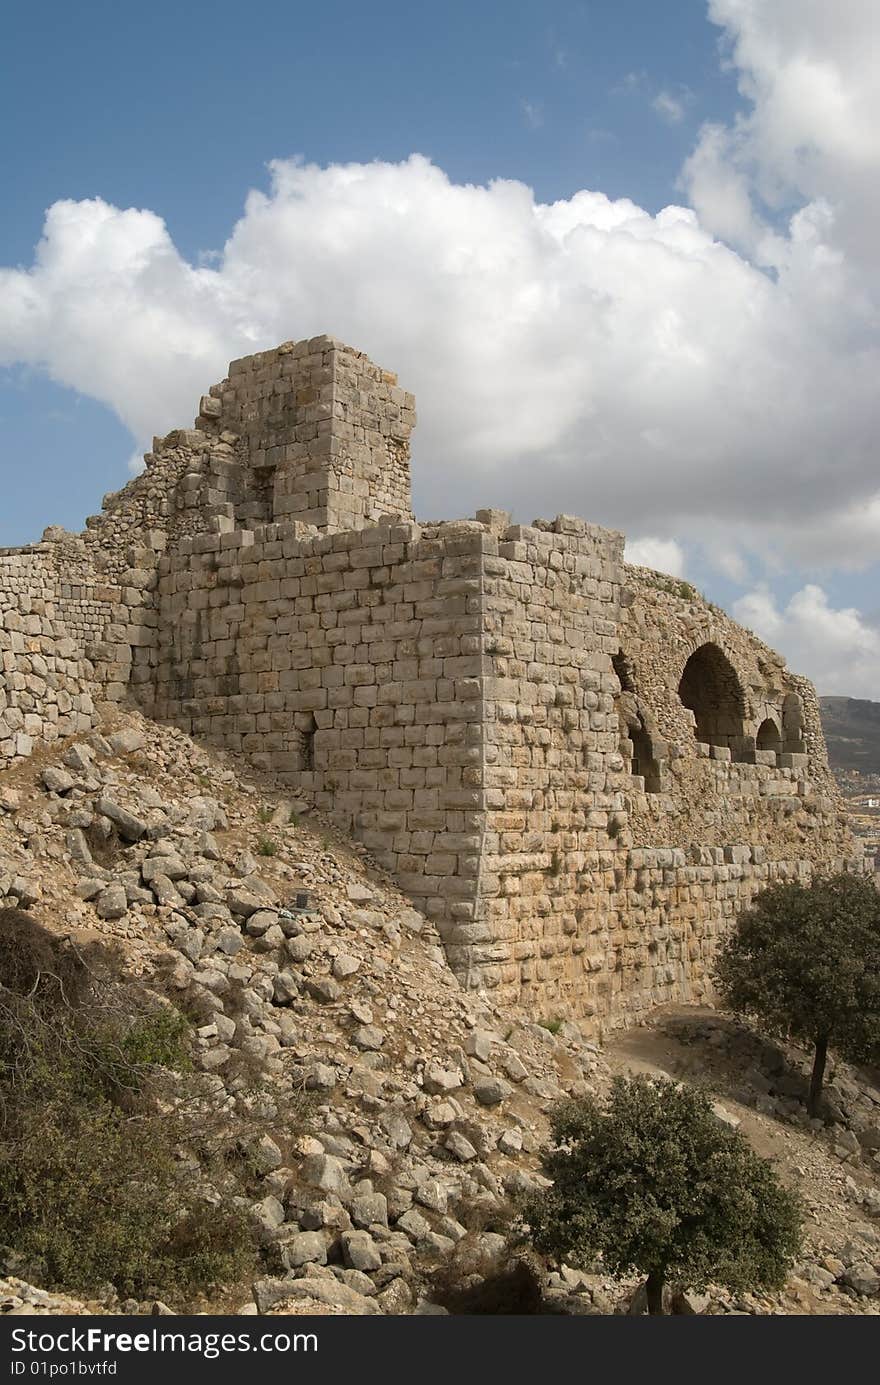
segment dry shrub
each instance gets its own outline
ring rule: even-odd
[[[41,989],[45,999],[52,993],[56,1003],[74,1005],[80,1001],[90,982],[90,975],[86,957],[67,939],[57,937],[44,928],[30,913],[18,908],[0,908],[0,987],[18,995],[30,995]]]
[[[22,911],[4,910],[0,916],[0,1240],[26,1262],[40,1267],[44,1283],[84,1292],[110,1280],[121,1294],[143,1297],[152,1292],[183,1302],[206,1286],[238,1277],[252,1263],[252,1243],[244,1216],[229,1199],[212,1206],[199,1195],[199,1185],[210,1166],[183,1174],[179,1150],[196,1128],[194,1110],[211,1104],[202,1079],[190,1072],[189,1025],[182,1015],[113,971],[118,960],[105,950],[87,957],[67,940],[59,939]]]

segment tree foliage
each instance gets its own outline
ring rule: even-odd
[[[799,1247],[800,1215],[798,1199],[781,1184],[770,1165],[754,1153],[742,1136],[719,1121],[706,1094],[674,1083],[616,1077],[605,1109],[591,1099],[567,1102],[556,1110],[552,1123],[553,1144],[543,1156],[543,1168],[553,1186],[529,1200],[523,1212],[535,1246],[542,1253],[575,1266],[589,1267],[600,1252],[605,1269],[617,1277],[639,1272],[647,1276],[650,1312],[661,1311],[663,1285],[668,1282],[700,1290],[712,1281],[736,1290],[780,1286]]]
[[[716,982],[720,995],[734,1011],[757,1017],[769,1030],[816,1046],[810,1097],[810,1114],[817,1115],[828,1043],[852,1061],[874,1060],[880,1050],[880,894],[870,878],[843,873],[814,880],[810,885],[787,883],[774,885],[759,893],[741,916],[716,961]]]

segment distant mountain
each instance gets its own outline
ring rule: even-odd
[[[856,770],[865,775],[880,775],[880,702],[836,696],[824,696],[819,698],[822,723],[828,748],[830,764],[834,770]]]

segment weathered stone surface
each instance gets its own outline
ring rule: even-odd
[[[441,1068],[439,1065],[430,1065],[425,1071],[423,1081],[424,1090],[430,1094],[435,1095],[454,1090],[461,1086],[462,1077],[460,1071]]]
[[[413,1138],[412,1128],[407,1119],[398,1111],[390,1110],[383,1113],[380,1118],[380,1123],[390,1142],[396,1148],[402,1150],[408,1148]]]
[[[62,769],[48,765],[42,772],[41,779],[44,787],[50,792],[62,795],[68,793],[74,786],[76,781],[73,776]]]
[[[416,1202],[440,1214],[445,1214],[447,1210],[449,1194],[447,1188],[438,1179],[426,1179],[417,1186],[414,1195]]]
[[[312,998],[323,1003],[331,1003],[339,999],[341,993],[341,989],[337,982],[329,976],[306,979],[305,988]]]
[[[366,1024],[357,1027],[352,1034],[352,1043],[359,1049],[363,1051],[378,1051],[383,1045],[386,1037],[384,1031],[374,1025]]]
[[[144,741],[142,733],[135,728],[122,728],[111,734],[108,739],[113,755],[126,755],[137,751],[142,748]]]
[[[397,1219],[396,1228],[404,1232],[415,1241],[423,1240],[431,1230],[430,1223],[415,1210],[410,1210]]]
[[[271,928],[278,925],[278,916],[277,912],[259,907],[247,916],[246,929],[250,936],[262,936]],[[234,894],[232,898],[237,899],[241,897]],[[250,898],[246,903],[249,907]]]
[[[251,1206],[251,1216],[254,1222],[266,1231],[274,1231],[283,1224],[285,1217],[284,1208],[281,1202],[272,1194]]]
[[[357,958],[345,953],[340,953],[334,959],[332,967],[333,976],[338,980],[343,980],[355,974],[359,969],[361,964]]]
[[[283,1242],[281,1253],[283,1262],[288,1269],[294,1269],[308,1263],[327,1264],[328,1237],[323,1231],[300,1231]]]
[[[300,1170],[303,1181],[325,1192],[333,1193],[339,1196],[347,1195],[349,1191],[348,1179],[344,1164],[336,1157],[326,1154],[311,1154],[304,1159]]]
[[[477,1152],[473,1145],[462,1135],[456,1131],[451,1131],[446,1135],[444,1143],[447,1149],[461,1162],[468,1162],[477,1158]]]
[[[248,919],[255,914],[263,910],[265,902],[260,896],[243,887],[236,887],[227,891],[226,902],[232,913]],[[277,916],[273,916],[271,923],[267,923],[267,928],[277,923]]]
[[[181,895],[175,885],[168,877],[161,873],[157,873],[150,881],[150,888],[158,904],[177,908],[181,902]]]
[[[175,854],[164,854],[149,857],[141,864],[141,875],[145,884],[151,884],[158,876],[162,876],[173,882],[187,877],[187,867],[181,858]]]
[[[327,1091],[332,1090],[336,1083],[336,1070],[328,1064],[316,1063],[311,1066],[306,1073],[305,1084],[307,1090]]]
[[[254,1286],[254,1298],[260,1313],[270,1312],[286,1300],[292,1301],[321,1303],[340,1308],[349,1314],[356,1315],[380,1314],[383,1310],[374,1300],[353,1290],[349,1286],[334,1279],[316,1279],[312,1278],[283,1280],[267,1278],[256,1282]]]
[[[875,1297],[880,1295],[880,1275],[866,1260],[854,1264],[845,1270],[840,1281],[861,1297]]]
[[[75,743],[69,746],[62,757],[62,764],[78,773],[86,773],[91,770],[94,759],[94,752],[86,745],[79,743]]]
[[[114,824],[123,838],[128,841],[136,842],[143,836],[147,829],[146,823],[114,800],[107,798],[100,798],[95,805],[96,812],[106,818]]]
[[[260,1172],[266,1173],[281,1166],[283,1162],[283,1157],[280,1149],[276,1142],[268,1135],[264,1135],[259,1139],[254,1154],[255,1163]]]
[[[512,1093],[512,1087],[502,1079],[497,1077],[485,1077],[477,1080],[474,1084],[474,1095],[481,1104],[487,1106],[497,1105],[507,1099]]]
[[[382,1257],[373,1239],[366,1230],[357,1230],[344,1233],[340,1239],[345,1263],[350,1268],[366,1273],[376,1270],[382,1265]]]
[[[121,918],[127,913],[128,903],[125,887],[120,884],[111,884],[101,891],[95,900],[95,909],[100,918],[110,920]]]
[[[349,1209],[351,1218],[356,1227],[366,1228],[374,1224],[388,1225],[388,1210],[386,1197],[380,1192],[360,1194],[353,1198]]]

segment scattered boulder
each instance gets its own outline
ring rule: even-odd
[[[108,737],[109,746],[113,754],[117,756],[122,756],[139,751],[144,743],[143,735],[137,728],[129,727],[111,733]]]
[[[477,1080],[474,1084],[474,1095],[483,1106],[493,1106],[499,1104],[508,1098],[512,1093],[512,1087],[502,1079],[497,1077],[485,1077]]]
[[[128,901],[125,886],[114,882],[102,889],[95,899],[95,908],[99,918],[106,920],[115,920],[124,917],[128,910]]]
[[[48,765],[41,773],[41,781],[44,787],[48,792],[60,795],[68,794],[74,788],[76,781],[73,776],[63,769]]]
[[[107,798],[100,798],[95,805],[95,812],[112,822],[123,839],[133,843],[139,841],[147,831],[147,824],[114,800]]]

